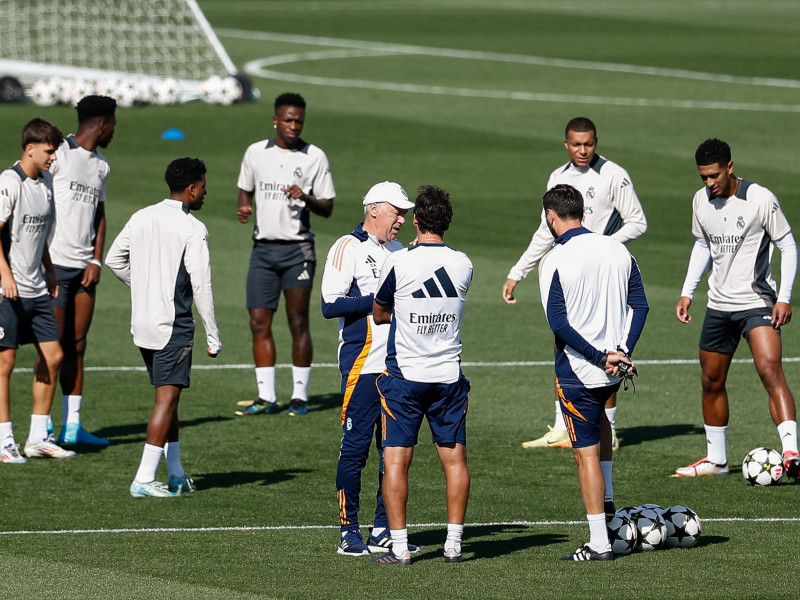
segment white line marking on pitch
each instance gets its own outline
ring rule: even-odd
[[[220,527],[168,528],[124,528],[53,530],[39,531],[32,530],[0,531],[0,536],[19,535],[74,535],[97,534],[154,533],[191,533],[224,532],[281,531],[306,530],[326,530],[339,529],[339,525],[280,525],[276,526],[242,526]],[[521,521],[478,523],[465,523],[466,529],[505,526],[534,527],[551,526],[563,526],[586,525],[586,520],[554,520],[532,521],[519,520]],[[703,518],[703,523],[759,522],[764,523],[800,523],[800,518],[755,518],[732,517],[728,518]],[[446,527],[446,523],[421,523],[407,525],[411,529],[436,528]]]
[[[514,367],[553,367],[553,359],[543,361],[516,361],[494,362],[461,362],[462,366],[466,368],[480,368],[487,367],[491,368]],[[636,360],[636,365],[645,366],[699,365],[698,359],[663,359],[659,360]],[[147,369],[142,366],[85,366],[84,371],[103,372],[143,372]],[[254,365],[250,363],[243,364],[222,364],[192,365],[192,370],[242,370],[253,369]],[[312,368],[338,368],[337,363],[312,363]],[[781,362],[790,363],[800,362],[800,357],[784,357]],[[753,359],[733,359],[733,364],[751,364]],[[27,367],[15,368],[16,372],[32,372],[33,368]],[[290,368],[292,364],[276,364],[275,367],[283,369]]]
[[[246,62],[244,71],[253,76],[282,81],[338,87],[382,90],[412,93],[509,100],[666,108],[755,111],[762,112],[800,112],[800,105],[684,100],[678,100],[593,96],[476,89],[421,85],[301,75],[271,70],[265,67],[300,62],[362,57],[372,57],[392,55],[420,55],[459,59],[512,63],[570,69],[588,70],[760,86],[800,89],[800,80],[739,76],[615,63],[585,61],[489,52],[437,48],[296,35],[223,29],[217,32],[230,37],[349,48],[349,50],[330,50],[284,54]]]

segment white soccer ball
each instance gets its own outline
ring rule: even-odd
[[[136,102],[142,104],[148,104],[154,102],[154,92],[152,83],[146,79],[136,79],[134,83],[137,95],[136,98]]]
[[[117,85],[111,96],[117,101],[118,106],[123,107],[131,107],[138,99],[139,91],[134,80],[130,79],[122,79]]]
[[[114,79],[102,79],[97,81],[95,85],[95,93],[102,96],[113,97],[116,90],[118,86],[118,81]]]
[[[773,485],[779,483],[783,477],[784,471],[783,461],[781,456],[776,450],[763,447],[759,447],[750,451],[744,458],[742,465],[742,474],[744,478],[750,485],[761,486]]]
[[[611,545],[613,554],[618,555],[629,555],[640,543],[638,530],[635,524],[629,517],[616,513],[607,523],[609,541]]]
[[[80,100],[86,96],[94,94],[97,86],[91,81],[83,79],[75,79],[70,81],[67,91],[68,98],[67,103],[73,107],[77,105]]]
[[[66,78],[55,77],[49,81],[56,91],[57,102],[63,104],[70,104],[74,80]]]
[[[172,78],[167,78],[156,83],[153,87],[153,102],[160,105],[168,105],[176,103],[178,100],[180,92],[180,85],[178,81]]]
[[[222,78],[217,75],[213,75],[200,84],[200,92],[201,98],[205,103],[215,104],[219,103],[221,94],[220,92],[222,84]]]
[[[695,545],[698,539],[702,529],[701,521],[696,512],[686,506],[680,505],[676,505],[666,508],[661,514],[667,526],[667,535],[664,544],[664,548],[689,548]]]
[[[55,105],[58,100],[58,90],[49,80],[38,80],[34,82],[30,92],[31,99],[37,106],[48,107]]]
[[[657,549],[662,546],[666,538],[667,532],[667,526],[665,520],[657,511],[650,508],[642,508],[634,511],[631,515],[631,519],[635,524],[639,532],[641,540],[640,549],[644,551],[653,550]]]
[[[228,76],[221,80],[218,92],[218,100],[220,104],[227,106],[241,99],[242,95],[242,88],[239,82],[233,77]]]

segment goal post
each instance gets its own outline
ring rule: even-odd
[[[236,76],[241,83],[241,76],[195,0],[0,0],[0,75],[16,76],[28,89],[37,79],[58,77],[97,81],[113,79],[145,81],[155,85],[160,81],[168,80],[176,82],[181,102],[201,98],[203,82],[213,77]]]

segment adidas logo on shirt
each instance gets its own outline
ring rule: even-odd
[[[419,289],[412,293],[412,297],[417,298],[439,298],[443,297],[454,298],[458,297],[456,289],[443,266],[434,272],[435,277],[430,278],[423,283],[423,288]]]

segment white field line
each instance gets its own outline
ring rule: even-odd
[[[480,368],[487,367],[492,368],[515,367],[552,367],[554,363],[549,359],[544,361],[516,361],[494,362],[462,362],[462,368]],[[665,359],[661,360],[635,360],[636,365],[647,366],[699,365],[698,359]],[[84,371],[101,372],[143,372],[147,370],[144,366],[86,366]],[[193,365],[192,370],[245,370],[255,368],[251,362],[244,364],[221,364]],[[312,368],[338,368],[337,363],[312,363]],[[781,360],[785,363],[795,363],[800,362],[800,357],[785,357]],[[752,364],[752,359],[732,359],[734,364]],[[33,372],[31,367],[14,368],[16,372]],[[276,364],[275,367],[283,369],[290,368],[292,364]]]
[[[0,531],[0,536],[51,535],[117,534],[136,533],[187,533],[232,532],[282,531],[315,530],[324,530],[339,529],[339,525],[278,525],[274,526],[254,526],[167,528],[129,528],[42,530],[38,531],[32,530]],[[465,528],[485,528],[503,526],[538,527],[586,525],[586,520],[554,520],[532,521],[521,520],[519,521],[476,523],[466,523]],[[725,523],[748,522],[771,523],[800,523],[800,518],[777,518],[759,517],[753,518],[731,517],[721,518],[702,518],[703,523]],[[446,523],[420,523],[407,525],[409,529],[441,528],[446,527]]]
[[[218,35],[238,38],[344,48],[348,50],[328,50],[285,54],[246,62],[244,69],[250,75],[274,80],[327,86],[492,99],[668,108],[784,112],[800,112],[800,105],[739,102],[729,102],[593,96],[430,86],[402,83],[301,75],[271,70],[265,67],[302,62],[348,58],[399,55],[434,56],[455,59],[510,63],[568,69],[610,72],[747,85],[800,89],[800,80],[759,77],[746,77],[723,74],[595,61],[587,61],[491,52],[439,48],[300,35],[222,29],[217,31]]]

